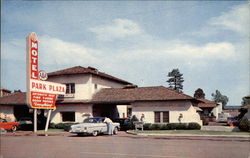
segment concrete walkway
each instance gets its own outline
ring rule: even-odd
[[[159,136],[174,137],[213,137],[228,138],[245,138],[249,139],[250,142],[250,132],[249,135],[219,135],[213,134],[215,135],[203,134],[159,134],[149,133],[151,134],[143,133],[137,133],[129,131],[126,132],[126,133],[135,135],[146,136]]]
[[[241,130],[237,127],[223,126],[202,126],[201,129],[203,131],[218,131],[233,132],[238,132]]]

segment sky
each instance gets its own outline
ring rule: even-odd
[[[1,86],[12,91],[19,89],[26,92],[26,37],[30,32],[34,32],[38,35],[39,45],[39,69],[50,72],[75,66],[94,67],[100,71],[133,83],[141,87],[152,86],[163,86],[168,87],[167,74],[173,69],[178,68],[183,75],[184,81],[183,93],[193,96],[196,89],[202,88],[207,99],[212,99],[211,94],[218,90],[229,98],[229,105],[240,105],[243,97],[250,94],[249,51],[250,7],[248,1],[129,1],[11,1],[3,0],[1,6]]]

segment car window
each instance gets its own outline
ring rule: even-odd
[[[82,122],[85,123],[97,123],[97,119],[93,118],[89,118],[87,119],[86,119]]]
[[[1,123],[6,123],[8,121],[5,119],[1,119]]]

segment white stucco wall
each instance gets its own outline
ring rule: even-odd
[[[139,102],[132,104],[133,108],[132,109],[132,115],[136,115],[138,119],[140,118],[143,113],[145,116],[145,122],[148,123],[154,123],[154,112],[159,111],[169,111],[169,122],[172,123],[177,123],[179,122],[178,119],[181,113],[183,116],[183,117],[181,121],[182,123],[195,122],[199,123],[201,126],[202,122],[199,115],[196,111],[196,109],[192,106],[191,102],[187,101],[170,101],[168,102]]]
[[[124,84],[119,83],[112,81],[102,78],[95,76],[92,75],[92,84],[93,84],[92,88],[92,92],[94,92],[97,90],[94,88],[94,84],[97,84],[97,88],[98,90],[102,88],[120,88],[124,87]]]
[[[64,98],[64,100],[70,99],[71,101],[72,99],[79,100],[87,100],[91,98],[92,97],[91,94],[90,79],[90,75],[86,74],[77,74],[75,75],[70,75],[56,76],[50,77],[49,76],[48,81],[60,83],[75,83],[75,91],[74,98]]]
[[[14,115],[14,109],[13,108],[15,107],[11,106],[7,106],[1,105],[0,108],[0,118],[7,119],[9,121],[15,121],[16,119]]]
[[[219,114],[222,113],[223,109],[222,111],[222,103],[217,103],[217,106],[212,109],[214,110],[210,111],[215,115],[216,119],[218,119]]]
[[[127,116],[127,105],[117,105],[117,107],[120,118],[126,118]]]
[[[83,115],[86,114],[91,114],[92,117],[92,105],[59,105],[55,111],[52,111],[51,115],[51,119],[50,119],[52,123],[59,123],[63,122],[62,119],[61,112],[75,112],[75,122],[81,122],[87,117]]]
[[[89,74],[77,74],[75,75],[71,75],[53,76],[48,78],[48,81],[60,83],[75,83],[75,93],[73,98],[70,98],[64,97],[64,100],[88,100],[92,99],[93,94],[95,93],[102,88],[120,88],[124,86],[124,84],[119,83],[106,79]],[[97,89],[95,89],[95,84],[97,84]]]

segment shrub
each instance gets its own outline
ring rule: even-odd
[[[134,121],[135,122],[139,121],[139,120],[134,114],[131,119],[131,128],[134,129],[135,129]]]
[[[131,122],[139,121],[139,120],[134,114],[131,119]]]
[[[151,128],[152,124],[150,123],[146,123],[143,125],[143,129],[146,130],[151,130]]]
[[[190,122],[192,123],[188,123],[187,129],[192,130],[200,130],[201,128],[201,127],[198,123],[194,122]]]
[[[202,116],[201,118],[203,125],[208,125],[209,123],[209,117],[205,116]]]
[[[243,131],[250,131],[250,121],[246,118],[248,117],[244,117],[240,120],[239,124],[239,128]]]
[[[187,129],[188,128],[188,124],[186,123],[181,123],[177,124],[176,128],[177,130],[180,129],[180,130]]]
[[[169,130],[168,124],[162,124],[162,130]]]
[[[55,129],[56,128],[55,125],[57,124],[53,123],[50,123],[49,126],[49,128]]]
[[[201,128],[201,127],[198,123],[192,122],[190,123],[170,123],[166,124],[160,123],[156,123],[152,124],[148,123],[144,124],[144,130],[186,130],[184,129],[192,130],[196,130],[194,129],[200,130]]]
[[[180,129],[182,129],[178,126],[181,126],[180,123],[170,123],[168,124],[167,125],[167,129],[171,130]]]
[[[65,131],[69,131],[71,125],[78,124],[76,123],[57,123],[59,124],[55,124],[54,127],[57,129],[64,129]],[[53,124],[51,125],[53,126]]]
[[[64,129],[64,123],[57,123],[59,124],[55,124],[55,128],[58,129]]]
[[[161,124],[157,123],[153,124],[151,126],[152,131],[153,130],[160,130],[162,126]]]

